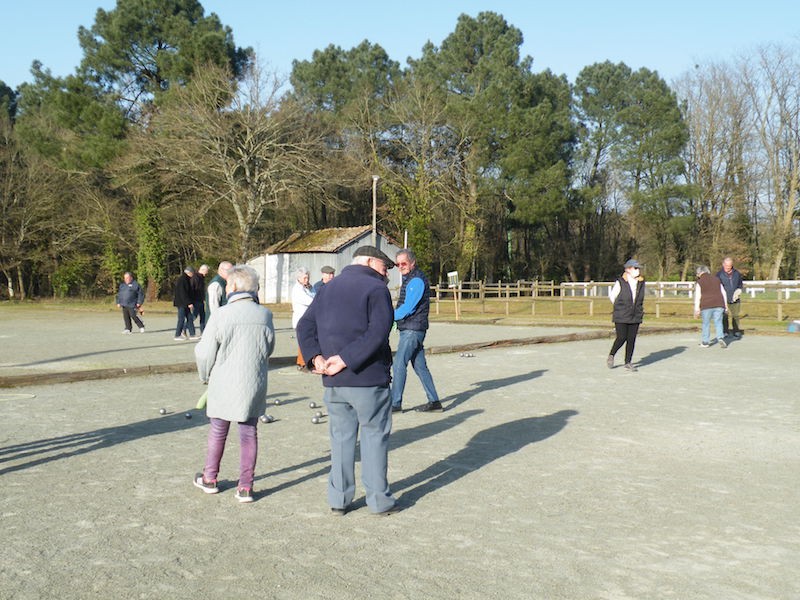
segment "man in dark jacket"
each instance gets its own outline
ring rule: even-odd
[[[727,257],[723,259],[722,268],[717,274],[725,291],[727,299],[728,310],[723,316],[723,324],[724,334],[727,336],[730,331],[735,338],[741,338],[743,330],[740,327],[739,320],[741,308],[741,303],[740,299],[743,289],[743,278],[740,272],[733,267],[733,261],[731,257]]]
[[[393,367],[392,398],[392,412],[402,412],[402,401],[407,372],[407,366],[410,362],[422,385],[428,401],[415,409],[422,412],[443,410],[430,372],[427,365],[423,343],[429,326],[429,283],[426,276],[417,266],[415,253],[409,249],[401,249],[396,256],[396,263],[402,276],[402,282],[394,315],[399,331],[399,340]]]
[[[183,341],[184,329],[188,329],[190,339],[196,339],[194,324],[192,318],[193,294],[191,284],[191,278],[194,274],[194,270],[191,266],[187,266],[177,280],[175,286],[173,304],[178,310],[178,318],[174,337],[175,341]]]
[[[145,326],[137,313],[144,301],[144,293],[140,285],[134,279],[130,272],[125,272],[123,276],[123,282],[120,284],[116,300],[117,306],[121,308],[125,325],[124,334],[130,334],[132,329],[132,320],[139,328],[140,333],[145,333]]]
[[[388,515],[399,510],[388,484],[387,475],[389,434],[391,429],[391,404],[389,388],[391,360],[391,350],[388,339],[393,321],[391,298],[386,283],[386,272],[395,265],[383,252],[372,246],[362,246],[356,250],[352,264],[344,268],[340,275],[322,287],[298,323],[296,333],[302,354],[313,371],[322,375],[325,402],[330,420],[331,462],[327,496],[333,515],[345,515],[354,497],[356,442],[360,431],[360,450],[362,466],[362,481],[365,488],[367,505],[374,514]]]
[[[205,277],[209,270],[208,265],[202,264],[190,279],[193,297],[192,320],[199,318],[199,327],[201,335],[205,327],[206,320],[205,303],[205,297],[206,293],[205,284]]]

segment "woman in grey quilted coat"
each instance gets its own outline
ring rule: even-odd
[[[194,485],[207,493],[218,493],[217,476],[231,422],[238,423],[240,442],[240,472],[236,495],[239,502],[252,502],[254,474],[258,449],[257,432],[258,418],[266,408],[268,360],[274,349],[275,339],[272,312],[258,303],[258,276],[254,268],[244,265],[236,265],[230,270],[226,285],[227,303],[212,313],[200,342],[195,348],[195,357],[200,379],[208,384],[207,415],[210,420],[206,461],[202,473],[195,474]]]

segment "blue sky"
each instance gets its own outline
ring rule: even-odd
[[[766,43],[795,44],[800,40],[800,2],[796,0],[680,0],[664,1],[508,0],[402,0],[398,2],[375,2],[339,0],[200,0],[207,13],[216,11],[225,25],[231,26],[237,46],[252,46],[271,70],[286,76],[290,72],[292,59],[309,60],[314,50],[333,44],[349,49],[366,39],[385,48],[391,58],[403,64],[408,56],[419,57],[423,45],[429,40],[437,47],[455,28],[459,14],[474,16],[485,10],[496,12],[522,31],[525,39],[521,54],[533,56],[535,72],[548,68],[573,80],[584,66],[607,60],[656,70],[669,82],[698,63],[731,60]],[[72,73],[82,57],[76,36],[79,25],[92,26],[97,8],[114,9],[116,0],[0,0],[3,28],[0,37],[0,79],[13,88],[30,79],[31,61],[38,59],[58,77]]]

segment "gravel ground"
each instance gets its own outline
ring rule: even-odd
[[[699,349],[697,332],[640,336],[637,347],[638,374],[604,366],[610,339],[531,345],[432,355],[428,361],[446,410],[438,415],[408,411],[394,416],[388,479],[405,510],[389,517],[375,517],[367,511],[359,488],[355,509],[341,519],[330,516],[325,499],[329,451],[326,425],[312,425],[309,402],[322,399],[319,379],[288,366],[271,370],[269,411],[277,421],[261,425],[255,503],[243,506],[234,500],[239,448],[234,436],[222,466],[223,491],[209,496],[191,486],[191,477],[202,466],[207,428],[206,416],[192,408],[203,389],[194,373],[180,373],[0,389],[0,502],[4,540],[0,574],[0,598],[56,598],[341,598],[786,599],[799,597],[800,527],[797,520],[800,431],[796,361],[798,337],[750,335],[726,348]],[[150,316],[146,335],[120,336],[121,320],[117,314],[0,310],[0,375],[192,361],[191,342],[172,342],[173,315]],[[431,346],[570,332],[562,329],[436,323],[428,336]],[[278,356],[289,357],[295,350],[288,322],[278,321]],[[410,375],[405,403],[408,408],[425,400],[419,381]]]

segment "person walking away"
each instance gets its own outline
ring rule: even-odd
[[[193,297],[192,321],[199,318],[199,329],[201,335],[204,329],[206,321],[205,304],[205,296],[206,292],[205,285],[205,277],[209,270],[208,265],[202,264],[190,279]]]
[[[313,290],[316,295],[320,288],[331,280],[335,277],[335,268],[326,265],[321,268],[321,280],[316,282],[313,286]]]
[[[126,271],[123,276],[123,281],[119,287],[116,299],[117,307],[121,308],[125,327],[122,334],[130,334],[132,330],[132,320],[139,329],[140,333],[145,333],[145,324],[140,318],[137,313],[141,308],[144,301],[144,292],[138,282],[134,280],[132,273]]]
[[[618,350],[625,344],[625,357],[624,368],[630,372],[636,372],[637,368],[632,361],[636,339],[644,314],[643,304],[645,292],[645,282],[641,274],[641,265],[636,259],[629,259],[624,266],[624,272],[615,282],[609,292],[609,299],[613,305],[612,321],[615,325],[616,336],[607,359],[607,365],[610,369],[614,367],[614,357]]]
[[[269,358],[274,351],[275,337],[272,312],[258,303],[258,274],[251,266],[237,265],[230,270],[226,290],[229,298],[226,305],[216,310],[207,324],[205,334],[195,348],[196,364],[201,381],[208,384],[206,413],[210,421],[204,470],[194,476],[193,484],[204,492],[209,494],[218,492],[218,476],[231,422],[238,424],[240,444],[239,478],[235,497],[239,502],[248,503],[254,500],[253,485],[258,449],[257,425],[259,416],[265,412],[268,383]]]
[[[296,333],[297,324],[314,299],[314,291],[310,284],[310,275],[307,267],[299,267],[295,273],[295,283],[291,291],[292,315],[292,326]],[[297,368],[300,370],[306,370],[306,363],[298,344],[298,351],[296,361]]]
[[[725,257],[722,262],[722,269],[716,274],[720,280],[725,291],[728,309],[723,316],[723,331],[726,336],[730,333],[737,339],[742,337],[743,331],[740,326],[741,301],[741,297],[743,290],[743,278],[741,274],[733,265],[733,261],[731,257]]]
[[[355,495],[355,455],[360,430],[361,474],[368,508],[373,514],[388,515],[401,510],[391,493],[387,478],[389,437],[392,424],[390,382],[391,351],[389,337],[393,322],[393,310],[390,294],[386,285],[386,273],[395,264],[375,246],[362,246],[355,251],[352,263],[343,269],[340,275],[324,286],[297,324],[297,335],[301,350],[313,372],[321,374],[324,388],[324,402],[328,410],[331,450],[327,497],[333,516],[343,516],[349,509]]]
[[[228,274],[233,265],[228,261],[222,261],[219,265],[216,273],[209,284],[206,291],[206,321],[213,312],[220,307],[225,305],[226,299],[226,282]]]
[[[191,278],[194,273],[194,269],[190,266],[187,266],[175,282],[173,305],[178,309],[178,315],[174,340],[181,341],[184,339],[184,331],[188,329],[190,339],[195,339],[195,330],[192,318],[193,295],[191,285]]]
[[[727,296],[722,283],[717,276],[711,275],[709,267],[702,265],[696,269],[697,279],[694,292],[694,310],[695,318],[702,317],[701,336],[701,347],[708,348],[710,344],[710,321],[714,322],[716,337],[721,348],[727,348],[723,326],[723,314],[727,309]]]
[[[417,266],[416,257],[411,249],[402,249],[397,253],[395,262],[402,276],[402,282],[394,315],[399,333],[399,341],[393,364],[393,379],[391,388],[392,398],[392,412],[402,412],[402,402],[407,373],[407,366],[410,362],[422,385],[427,399],[426,403],[419,406],[415,410],[422,412],[437,411],[441,412],[443,408],[439,398],[425,358],[424,341],[429,325],[430,287],[427,277]]]

